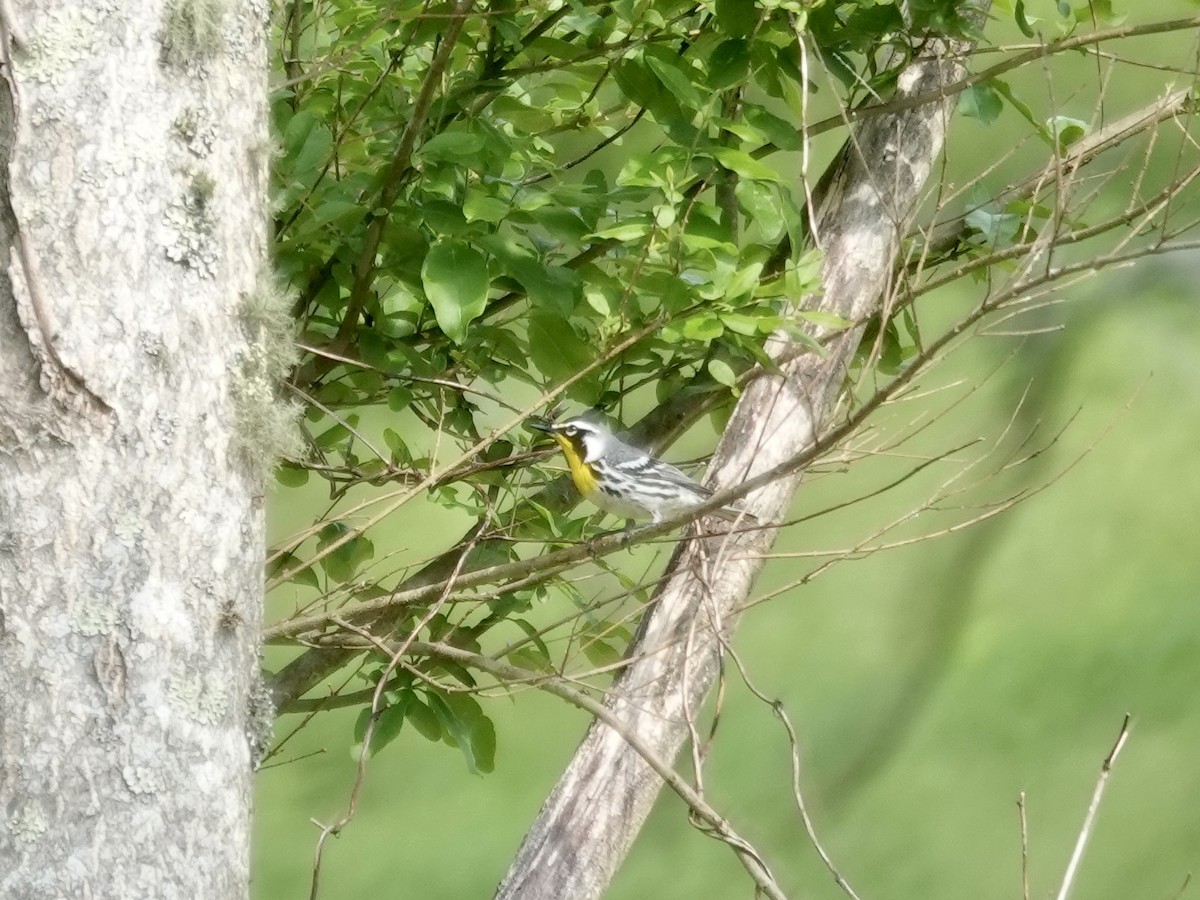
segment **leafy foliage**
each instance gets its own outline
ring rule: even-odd
[[[412,376],[478,379],[506,394],[516,381],[542,389],[581,375],[567,390],[570,400],[611,408],[649,373],[670,373],[675,384],[705,371],[713,359],[728,388],[728,372],[761,359],[762,336],[781,326],[780,299],[814,289],[815,266],[799,267],[804,218],[793,183],[765,159],[800,147],[797,126],[813,89],[801,74],[795,33],[806,28],[820,55],[845,61],[882,42],[910,44],[910,30],[964,28],[960,3],[915,3],[914,23],[902,23],[895,5],[851,2],[823,4],[810,13],[795,5],[715,4],[495,5],[460,20],[450,4],[400,3],[382,13],[370,4],[341,0],[313,21],[298,4],[280,35],[285,74],[296,76],[276,93],[275,118],[285,146],[275,182],[279,267],[301,294],[300,310],[308,341],[376,367],[383,377],[315,359],[302,369],[303,387],[332,409],[380,404],[397,384],[407,389],[408,407],[446,434],[472,443],[478,438],[475,401],[412,385]],[[631,349],[611,352],[625,335],[651,332]]]
[[[809,197],[798,162],[812,155],[803,125],[886,97],[901,69],[932,36],[976,36],[983,19],[973,4],[950,0],[879,3],[872,0],[563,3],[333,2],[291,5],[279,26],[274,119],[283,146],[273,182],[278,270],[294,291],[305,351],[292,383],[308,401],[308,450],[279,469],[280,483],[299,487],[315,472],[328,482],[334,503],[326,518],[279,549],[268,568],[274,584],[292,583],[331,603],[378,601],[406,587],[415,559],[379,571],[370,527],[387,515],[346,507],[355,488],[391,488],[392,510],[425,498],[477,524],[429,566],[442,574],[510,562],[581,539],[586,533],[521,433],[498,430],[553,400],[617,414],[651,405],[681,410],[659,436],[672,435],[707,411],[722,416],[754,366],[772,367],[762,347],[773,332],[798,336],[820,353],[812,325],[831,331],[853,324],[796,308],[799,299],[817,293],[822,260],[807,234]],[[431,661],[390,677],[386,703],[374,718],[373,753],[411,721],[424,736],[459,746],[472,772],[490,769],[494,741],[467,670]],[[551,576],[445,608],[447,596],[424,599],[383,623],[392,632],[475,650],[498,625],[507,625],[507,660],[532,672],[554,669],[553,653],[527,614],[548,595]],[[977,188],[957,231],[925,261],[986,260],[1033,241],[1055,212],[1025,193],[997,199]],[[986,126],[1013,108],[1052,152],[1064,154],[1089,135],[1087,123],[1061,115],[1039,118],[1003,78],[993,76],[964,90],[959,110]],[[866,327],[858,370],[896,377],[923,349],[914,311],[902,303]],[[574,586],[562,580],[555,587],[581,610],[573,645],[597,668],[614,663],[629,632],[616,617],[596,615]],[[1058,35],[1069,35],[1089,19],[1068,6],[1053,20]],[[1038,24],[1020,2],[995,6],[1023,30]],[[1093,20],[1110,18],[1111,8],[1092,4]]]

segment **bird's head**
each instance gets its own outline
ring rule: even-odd
[[[553,422],[543,419],[534,419],[527,422],[528,427],[550,435],[560,446],[570,463],[577,459],[582,462],[590,463],[603,455],[609,443],[613,440],[611,432],[601,424],[584,417],[576,417],[560,422]]]

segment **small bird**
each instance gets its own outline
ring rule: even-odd
[[[604,426],[585,417],[574,417],[558,423],[539,418],[526,422],[530,428],[550,435],[559,444],[568,463],[573,482],[582,496],[604,511],[629,520],[649,517],[655,523],[697,506],[712,496],[712,492],[679,469],[619,440]],[[727,520],[741,517],[750,523],[756,521],[753,516],[734,507],[724,507],[711,513]]]

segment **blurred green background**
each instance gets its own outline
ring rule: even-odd
[[[863,896],[897,898],[1016,897],[1021,889],[1017,794],[1027,794],[1032,895],[1045,897],[1060,879],[1100,768],[1126,711],[1133,715],[1132,737],[1114,772],[1076,890],[1080,898],[1171,897],[1200,862],[1200,652],[1200,570],[1196,511],[1200,506],[1200,336],[1193,290],[1200,259],[1180,257],[1104,279],[1056,314],[1064,329],[1023,340],[1017,355],[966,404],[943,421],[941,444],[996,432],[1028,389],[1014,431],[1045,423],[1032,449],[1074,416],[1064,434],[1036,460],[1006,476],[1005,488],[1060,477],[1047,490],[995,519],[949,536],[839,564],[809,585],[787,592],[747,614],[736,642],[761,690],[783,701],[802,738],[803,789],[824,842],[845,875]],[[324,852],[321,897],[331,900],[371,895],[466,898],[490,896],[526,829],[587,725],[582,714],[533,691],[483,701],[498,729],[497,769],[491,776],[469,776],[458,752],[408,731],[370,762],[360,808],[345,833]],[[805,838],[790,795],[787,739],[772,714],[733,681],[706,779],[713,801],[768,857],[785,887],[799,896],[840,897]],[[254,895],[261,900],[307,895],[318,821],[331,822],[345,809],[356,767],[351,748],[354,710],[321,715],[292,742],[289,757],[324,751],[259,775]],[[664,797],[609,894],[612,898],[749,896],[748,880],[727,849],[691,830],[679,801]],[[785,532],[780,550],[830,549],[870,530],[928,492],[930,481]],[[815,511],[880,482],[864,465],[803,485],[795,512]],[[965,346],[936,377],[944,383],[992,371],[1012,340],[978,338]],[[769,565],[759,592],[790,580],[800,569],[783,559]],[[273,515],[281,532],[302,514],[278,498]]]
[[[940,414],[939,421],[892,455],[821,467],[802,484],[793,513],[801,516],[865,495],[912,466],[917,457],[984,439],[882,496],[786,529],[776,549],[796,553],[851,547],[920,502],[1009,431],[993,458],[963,480],[982,478],[1006,458],[1039,454],[943,504],[868,545],[933,532],[972,517],[970,506],[1049,484],[1013,510],[965,530],[839,563],[810,583],[784,591],[745,616],[735,643],[759,689],[783,702],[801,737],[802,786],[822,840],[843,873],[863,898],[1013,898],[1022,895],[1017,796],[1026,793],[1032,897],[1056,891],[1099,772],[1126,711],[1134,716],[1130,740],[1113,773],[1073,896],[1093,898],[1171,898],[1200,863],[1200,527],[1200,313],[1195,302],[1200,256],[1177,255],[1101,276],[1059,295],[1064,302],[1017,326],[1062,326],[1045,334],[974,336],[920,383],[946,390],[892,405],[876,423],[881,435],[898,434],[922,415]],[[457,750],[428,743],[410,728],[370,762],[354,821],[324,852],[320,897],[490,897],[539,807],[587,727],[586,717],[552,698],[528,691],[482,699],[499,732],[495,773],[470,776]],[[841,897],[804,835],[791,795],[788,742],[771,711],[733,679],[705,779],[712,801],[765,855],[790,897]],[[353,709],[318,715],[281,755],[296,761],[259,774],[254,855],[256,900],[307,897],[318,827],[344,814],[354,779]],[[682,804],[665,795],[609,893],[613,899],[751,897],[749,881],[729,850],[690,828]],[[391,541],[416,560],[439,550],[464,528],[454,514],[433,506],[389,523]],[[968,171],[1021,126],[1010,114],[991,130],[960,121],[950,155],[950,175]],[[322,506],[320,489],[277,491],[270,508],[273,541],[305,525]],[[962,285],[926,301],[926,322],[962,314],[982,296],[983,286]],[[802,557],[771,561],[756,591],[761,595],[798,579],[816,564]],[[706,424],[669,455],[684,460],[710,451],[716,436]],[[271,598],[271,621],[290,611],[295,596],[284,589]],[[1071,114],[1089,117],[1090,98],[1061,98]],[[291,715],[277,725],[282,736],[300,721]],[[640,574],[647,555],[639,550],[629,563]],[[270,669],[290,654],[271,650]],[[1076,62],[1094,80],[1094,62]]]

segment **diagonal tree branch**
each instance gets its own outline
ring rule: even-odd
[[[813,229],[825,253],[824,294],[816,308],[859,323],[879,307],[888,288],[901,241],[942,146],[953,103],[943,90],[962,79],[965,44],[936,42],[899,78],[898,111],[864,121],[851,137]],[[673,556],[666,579],[629,655],[634,660],[611,691],[608,703],[614,714],[659,757],[673,759],[688,736],[687,711],[698,708],[715,677],[721,645],[734,630],[738,612],[762,565],[755,557],[769,549],[775,530],[765,528],[740,535],[688,542]],[[499,900],[598,897],[603,893],[636,837],[662,786],[661,779],[615,729],[596,721],[545,804],[499,888]],[[711,466],[716,485],[738,482],[776,467],[812,444],[835,405],[862,327],[835,335],[823,357],[803,352],[794,341],[777,337],[767,349],[781,363],[780,374],[762,375],[745,389]],[[762,521],[777,521],[783,516],[800,478],[797,473],[769,483],[750,494],[745,505]],[[941,98],[909,109],[907,97]]]

